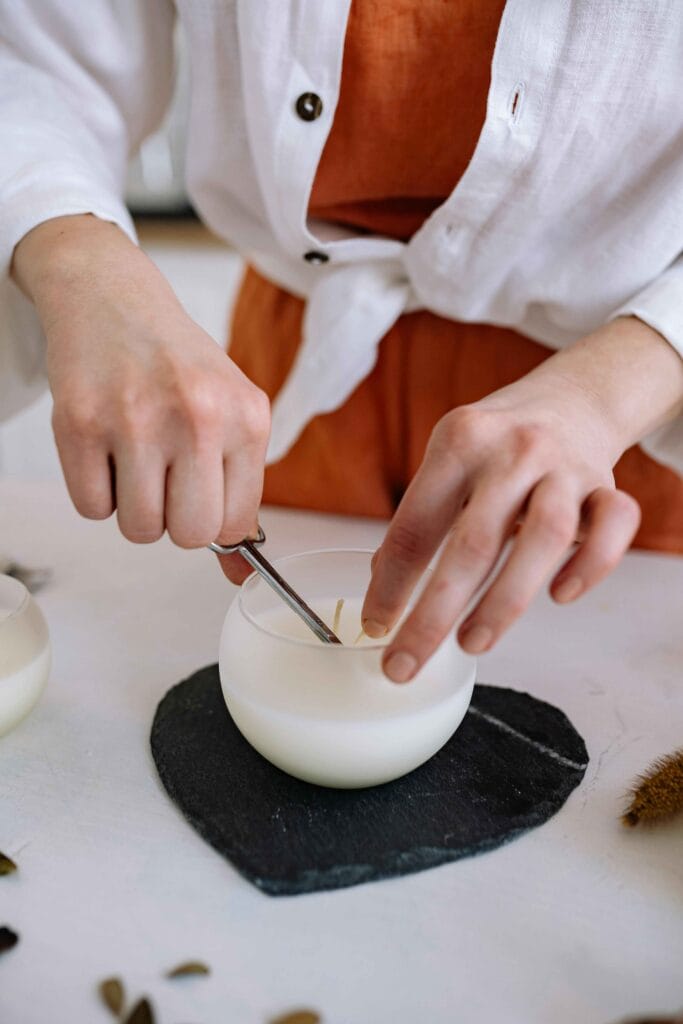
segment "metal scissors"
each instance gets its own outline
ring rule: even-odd
[[[332,630],[307,604],[286,581],[258,549],[266,540],[265,533],[259,524],[257,539],[245,538],[236,544],[224,546],[214,542],[208,545],[208,549],[219,555],[239,553],[278,595],[305,623],[322,642],[334,644],[341,644],[340,640]]]

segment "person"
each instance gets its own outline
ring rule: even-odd
[[[614,568],[633,539],[648,548],[683,552],[683,237],[682,24],[677,6],[522,0],[338,0],[227,0],[221,2],[94,0],[86,6],[26,0],[2,6],[0,200],[3,265],[0,376],[3,415],[9,415],[41,387],[43,348],[54,402],[54,431],[68,489],[78,512],[95,520],[116,513],[122,534],[136,543],[155,541],[165,531],[182,547],[234,542],[254,530],[262,494],[269,501],[393,518],[375,560],[363,614],[367,634],[380,637],[396,622],[425,566],[441,548],[430,583],[384,653],[384,671],[396,683],[409,680],[453,627],[465,651],[487,651],[523,612],[547,579],[555,602],[573,602]],[[135,245],[133,227],[121,198],[127,157],[158,122],[169,98],[175,14],[184,27],[193,70],[188,155],[188,193],[208,226],[239,248],[249,265],[234,314],[229,357],[190,320],[155,266]],[[234,557],[223,566],[235,582],[242,578]]]

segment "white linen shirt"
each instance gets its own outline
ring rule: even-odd
[[[380,340],[402,312],[422,307],[451,319],[502,324],[558,349],[620,314],[635,314],[660,332],[683,356],[683,13],[680,0],[507,0],[498,34],[484,126],[470,164],[451,194],[407,243],[378,236],[367,237],[307,217],[312,185],[338,99],[349,0],[163,0],[0,0],[0,419],[11,415],[44,386],[44,345],[35,311],[7,276],[14,245],[35,225],[53,216],[90,212],[135,235],[122,195],[127,158],[160,118],[169,98],[173,67],[173,22],[177,12],[188,39],[192,84],[188,145],[188,192],[206,223],[269,277],[307,300],[303,345],[274,409],[269,461],[282,457],[311,416],[339,407],[374,365]],[[683,422],[680,418],[645,441],[650,453],[683,473]],[[310,91],[322,99],[321,115],[306,121],[297,111],[297,98]],[[443,110],[458,132],[458,110]],[[327,262],[309,262],[311,252],[323,254]]]

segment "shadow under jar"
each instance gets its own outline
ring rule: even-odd
[[[221,637],[219,663],[221,682],[227,706],[238,729],[257,751],[277,767],[304,781],[334,788],[360,788],[384,783],[406,774],[430,758],[451,737],[465,715],[474,687],[476,662],[458,647],[451,633],[411,683],[390,683],[381,671],[381,655],[392,634],[380,642],[361,636],[360,612],[370,578],[372,551],[334,549],[308,552],[280,559],[274,564],[293,587],[342,639],[342,645],[322,644],[257,574],[248,578],[228,610]],[[337,600],[344,599],[339,621],[333,625]]]

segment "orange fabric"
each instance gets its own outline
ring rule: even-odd
[[[309,213],[364,230],[406,239],[453,189],[470,159],[484,119],[490,64],[504,0],[353,0],[346,38],[340,99],[313,188]],[[389,517],[418,466],[434,424],[452,407],[477,400],[525,374],[551,353],[546,348],[508,329],[452,322],[424,311],[403,316],[382,341],[377,366],[341,409],[311,421],[288,455],[266,471],[265,502],[332,512]],[[300,342],[303,302],[248,269],[234,311],[230,355],[258,386],[274,397],[288,373]],[[644,548],[683,553],[683,480],[635,447],[624,455],[615,472],[618,486],[636,496],[644,517],[635,544]]]
[[[550,353],[544,347],[512,331],[491,326],[456,323],[423,311],[402,317],[383,340],[377,365],[340,410],[313,419],[287,456],[266,470],[265,502],[347,514],[389,517],[418,467],[431,432],[438,419],[456,405],[473,402],[529,372]],[[304,304],[250,269],[245,277],[234,312],[235,331],[231,354],[254,382],[274,397],[285,378],[298,348]],[[615,470],[617,485],[637,498],[642,508],[642,524],[633,546],[683,554],[683,479],[633,447],[623,456]]]
[[[309,206],[310,215],[405,240],[411,237],[427,217],[449,195],[466,168],[476,145],[485,115],[492,57],[505,0],[356,0],[352,3],[346,35],[340,95],[333,124],[317,171]]]

